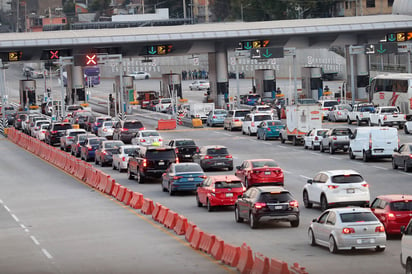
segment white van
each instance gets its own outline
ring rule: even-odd
[[[398,132],[396,128],[388,127],[357,127],[354,131],[350,136],[349,155],[350,159],[354,159],[357,157],[362,157],[363,161],[367,161],[372,158],[391,158],[394,150],[398,148]]]
[[[406,269],[406,273],[411,273],[412,269],[412,221],[411,219],[407,227],[401,227],[402,236],[401,243],[401,252],[400,257],[401,265]]]

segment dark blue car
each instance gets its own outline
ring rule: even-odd
[[[162,191],[168,191],[171,196],[177,191],[196,191],[197,187],[201,184],[206,177],[201,167],[196,163],[172,163],[163,175],[162,178]]]
[[[95,152],[99,146],[101,142],[108,140],[104,137],[90,137],[85,140],[85,142],[81,148],[81,159],[86,161],[90,161],[95,159]]]

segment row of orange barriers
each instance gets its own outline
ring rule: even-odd
[[[119,184],[109,175],[87,163],[54,147],[48,145],[38,140],[11,128],[8,133],[8,139],[34,154],[49,162],[87,184],[91,187],[113,197],[118,201],[134,209],[138,209],[142,214],[151,215],[153,220],[162,224],[167,228],[174,231],[178,235],[183,235],[193,249],[202,251],[225,264],[235,268],[241,273],[272,274],[289,274],[293,273],[308,274],[305,268],[296,263],[290,266],[286,262],[271,258],[266,257],[262,254],[253,252],[249,246],[244,242],[241,247],[235,246],[225,242],[217,236],[204,232],[196,225],[183,216],[158,203],[154,203],[150,198],[144,198],[143,194],[131,190]]]

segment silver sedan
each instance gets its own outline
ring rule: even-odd
[[[349,207],[343,208],[335,208],[324,211],[318,218],[313,220],[308,231],[308,236],[309,242],[312,246],[317,245],[328,247],[331,253],[336,253],[341,250],[362,249],[374,249],[378,252],[384,251],[386,246],[386,236],[384,227],[369,208]]]

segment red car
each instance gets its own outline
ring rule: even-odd
[[[370,207],[375,216],[381,221],[385,228],[387,234],[401,234],[400,227],[403,226],[407,226],[409,222],[412,217],[412,195],[393,194],[391,195],[381,195],[376,197],[372,203]]]
[[[282,170],[274,160],[270,159],[252,159],[243,161],[241,165],[236,167],[235,175],[241,179],[245,187],[248,188],[252,186],[261,185],[265,185],[284,186],[284,175]]]
[[[196,198],[198,207],[203,207],[201,206],[206,205],[209,212],[213,210],[214,207],[219,206],[233,206],[235,203],[239,195],[242,195],[245,190],[239,178],[234,175],[220,175],[216,176],[208,176],[198,187],[196,191]]]

